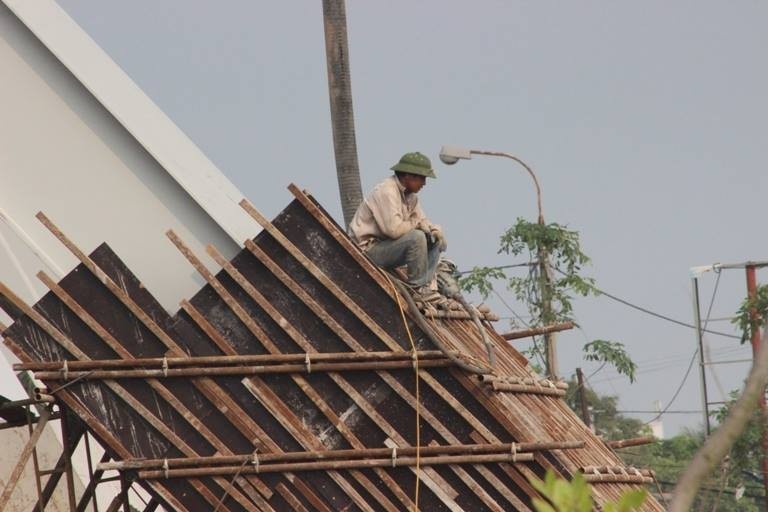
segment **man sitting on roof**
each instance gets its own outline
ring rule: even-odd
[[[366,199],[360,204],[349,226],[350,235],[362,250],[378,265],[386,269],[392,269],[406,265],[408,284],[413,288],[415,299],[427,303],[441,300],[434,287],[434,279],[440,253],[446,251],[447,243],[440,227],[429,222],[420,205],[417,194],[424,187],[427,177],[436,178],[429,159],[419,152],[406,153],[391,169],[396,173],[377,185]]]

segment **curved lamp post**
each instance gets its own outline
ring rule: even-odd
[[[512,159],[523,167],[533,180],[535,186],[537,198],[538,224],[543,226],[545,224],[543,214],[541,196],[541,189],[537,177],[531,168],[519,158],[510,153],[470,149],[454,146],[445,145],[441,147],[439,156],[441,161],[448,165],[453,165],[461,159],[469,160],[474,155],[496,156]],[[552,311],[550,288],[553,280],[551,273],[551,267],[549,263],[549,256],[544,249],[539,249],[538,255],[540,274],[540,291],[542,298],[542,307],[544,316],[549,316]],[[545,337],[546,353],[546,369],[548,377],[556,379],[558,375],[555,339],[555,333],[546,333]]]
[[[473,154],[479,155],[505,157],[513,160],[519,164],[526,170],[533,180],[536,189],[537,199],[538,223],[543,225],[544,223],[541,196],[541,189],[537,177],[531,168],[523,161],[519,158],[508,153],[470,149],[466,149],[461,147],[443,145],[439,155],[441,161],[448,165],[452,165],[456,163],[461,159],[471,159]]]

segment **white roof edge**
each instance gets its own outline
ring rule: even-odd
[[[261,228],[237,204],[245,197],[204,154],[54,0],[1,0],[18,18],[179,184],[241,248],[245,240],[254,236]]]

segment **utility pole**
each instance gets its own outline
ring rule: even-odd
[[[709,437],[711,433],[711,427],[708,408],[709,403],[706,379],[706,370],[704,354],[703,337],[703,329],[701,323],[701,318],[699,296],[698,278],[693,274],[692,281],[693,309],[696,338],[698,349],[699,368],[702,396],[703,421],[705,429],[705,437]]]
[[[763,425],[762,444],[762,464],[763,482],[767,497],[768,495],[768,415],[766,411],[766,404],[765,389],[763,389],[759,399],[759,403]],[[758,350],[760,348],[761,338],[758,323],[758,315],[756,310],[752,308],[749,313],[752,324],[751,327],[751,343],[753,355],[753,361],[756,361]],[[756,266],[747,264],[745,268],[748,298],[753,300],[757,294]]]
[[[586,399],[586,395],[583,372],[581,368],[576,368],[577,381],[578,385],[577,391],[578,391],[580,405],[581,407],[582,418],[586,426],[592,431],[592,426],[591,417],[589,410],[588,404]]]
[[[542,325],[546,326],[554,323],[554,318],[552,304],[552,287],[553,279],[551,267],[549,263],[549,255],[546,250],[540,249],[538,254],[539,274],[540,272],[539,285],[542,307]],[[553,331],[544,333],[545,347],[545,358],[547,378],[555,380],[558,379],[558,364],[556,346],[556,335]],[[539,216],[539,225],[544,225],[543,217]]]

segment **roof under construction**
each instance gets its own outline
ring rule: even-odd
[[[173,231],[167,234],[205,285],[171,317],[106,243],[87,255],[42,213],[39,218],[81,263],[58,283],[41,272],[39,276],[51,291],[30,308],[5,287],[0,290],[16,321],[2,333],[7,345],[47,388],[43,390],[82,420],[114,460],[102,467],[118,469],[131,481],[142,486],[170,510],[331,510],[390,511],[412,509],[416,500],[421,510],[530,510],[535,491],[529,481],[551,470],[564,477],[585,473],[598,506],[653,480],[650,472],[629,467],[571,411],[563,399],[563,384],[540,379],[520,354],[494,330],[487,315],[478,323],[461,311],[426,314],[426,325],[409,309],[390,277],[370,262],[312,197],[291,185],[295,198],[271,223],[245,201],[241,204],[264,229],[229,261],[210,245],[207,252],[222,268],[212,273]],[[480,328],[495,347],[495,361],[491,367]],[[650,496],[642,510],[663,510]]]

